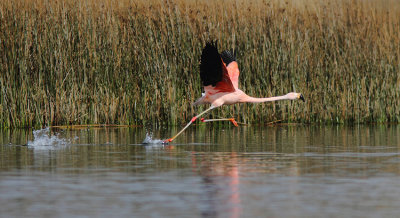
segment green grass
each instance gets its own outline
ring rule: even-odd
[[[190,104],[202,95],[198,64],[202,48],[207,40],[217,39],[220,49],[236,49],[241,74],[239,85],[245,92],[256,97],[280,95],[293,91],[302,92],[307,102],[280,102],[264,104],[245,104],[220,108],[210,115],[216,117],[235,116],[239,122],[254,123],[266,123],[276,120],[287,122],[328,123],[400,122],[400,60],[400,3],[393,1],[351,1],[337,0],[327,3],[309,0],[295,1],[197,1],[191,0],[167,1],[88,1],[68,0],[52,2],[37,0],[3,0],[0,4],[0,127],[26,127],[52,125],[87,124],[115,124],[138,125],[153,123],[161,125],[181,125],[206,107],[195,108]]]

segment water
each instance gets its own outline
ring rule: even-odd
[[[145,139],[151,142],[167,138],[178,131],[169,129],[153,130],[151,134],[142,128],[87,128],[68,130],[57,129],[0,131],[0,217],[7,217],[398,217],[400,210],[400,126],[308,126],[298,125],[269,127],[247,126],[218,128],[210,125],[203,125],[196,128],[192,127],[169,145],[153,143],[142,145]]]

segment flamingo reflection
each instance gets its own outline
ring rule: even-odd
[[[202,216],[207,217],[215,217],[219,216],[235,218],[240,216],[241,211],[240,192],[239,186],[240,182],[239,177],[238,161],[236,152],[233,152],[228,156],[224,154],[211,157],[207,156],[198,155],[195,153],[192,154],[192,163],[193,171],[199,173],[202,178],[202,182],[204,191],[200,197],[200,208]],[[225,214],[217,214],[222,211]]]

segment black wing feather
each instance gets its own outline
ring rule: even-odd
[[[222,80],[223,76],[221,56],[218,52],[217,46],[216,42],[207,42],[202,52],[200,66],[200,76],[204,87],[205,86],[211,85],[215,87],[217,83]]]
[[[236,61],[235,52],[233,50],[229,51],[230,50],[226,50],[221,53],[221,57],[223,61],[226,65],[227,67],[231,62]]]

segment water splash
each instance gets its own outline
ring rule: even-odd
[[[163,140],[159,139],[153,139],[153,133],[149,132],[151,133],[146,133],[146,136],[143,142],[141,143],[144,144],[163,144],[164,142]]]
[[[43,129],[33,131],[34,139],[33,141],[28,141],[27,146],[36,149],[46,150],[58,148],[66,145],[71,144],[69,140],[62,138],[57,134],[51,135],[50,132],[50,128],[48,127]]]

